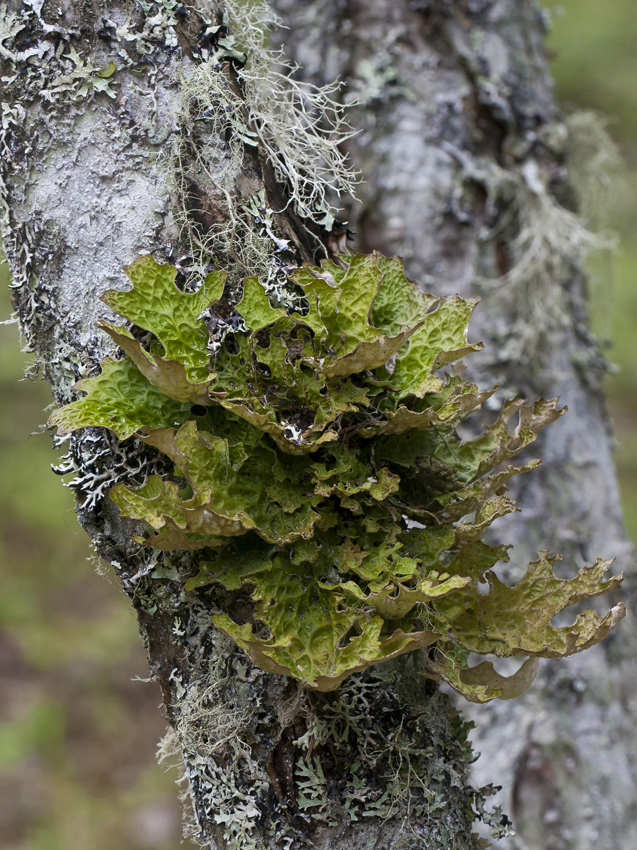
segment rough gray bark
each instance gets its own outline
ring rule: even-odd
[[[408,273],[433,291],[482,296],[473,327],[473,338],[485,341],[485,351],[467,363],[473,378],[486,387],[497,382],[505,395],[561,397],[571,412],[548,430],[534,453],[544,458],[542,471],[516,483],[520,513],[500,523],[497,540],[516,544],[514,562],[522,566],[541,547],[564,553],[566,572],[599,556],[615,556],[628,574],[622,595],[629,605],[635,596],[632,552],[624,532],[611,452],[612,441],[600,387],[603,364],[589,330],[583,262],[585,250],[596,242],[572,213],[579,190],[576,173],[569,173],[568,152],[578,145],[577,129],[587,122],[566,120],[555,104],[543,43],[545,19],[533,0],[315,0],[303,4],[288,0],[275,0],[274,6],[289,30],[280,35],[288,54],[301,64],[301,76],[316,83],[340,77],[345,82],[344,97],[358,96],[360,103],[349,118],[359,133],[348,145],[354,163],[366,180],[347,216],[359,247],[404,256]],[[545,662],[536,684],[521,700],[471,708],[477,748],[482,754],[474,769],[475,779],[504,785],[500,801],[513,816],[518,835],[497,846],[537,850],[637,847],[634,792],[637,758],[634,726],[637,707],[634,623],[629,621],[609,641],[567,662]]]
[[[262,189],[269,210],[285,208],[285,188],[275,182],[272,164],[259,147],[238,147],[227,119],[220,119],[221,91],[239,96],[230,60],[211,65],[210,111],[192,122],[193,99],[184,103],[184,90],[215,52],[214,33],[221,20],[217,3],[83,3],[10,0],[0,11],[0,67],[2,104],[0,205],[3,244],[13,273],[14,301],[25,337],[60,404],[73,399],[75,378],[92,373],[111,347],[94,323],[108,312],[98,297],[107,287],[127,285],[121,268],[143,252],[178,261],[188,281],[193,239],[223,232],[214,247],[223,262],[249,273],[273,258],[275,246],[269,235],[251,228],[250,217],[234,221],[239,208]],[[133,440],[121,443],[99,429],[87,429],[69,439],[67,463],[78,498],[78,516],[102,556],[112,562],[137,612],[152,671],[161,686],[171,733],[164,748],[183,757],[185,787],[193,812],[191,834],[210,850],[278,848],[416,848],[472,850],[484,845],[471,833],[473,821],[480,816],[501,832],[507,821],[484,813],[484,793],[467,786],[466,728],[436,687],[417,676],[416,655],[374,674],[352,677],[332,695],[311,695],[250,665],[234,645],[211,627],[216,597],[208,592],[185,592],[184,581],[198,570],[198,553],[151,553],[129,539],[139,528],[120,518],[105,494],[115,481],[142,482],[150,472],[165,469],[159,456]],[[302,227],[292,205],[284,214],[273,214],[276,231],[290,241],[295,262],[310,257],[328,235],[309,219]],[[176,150],[183,156],[178,175],[165,153]],[[313,736],[321,733],[327,742],[312,749]]]

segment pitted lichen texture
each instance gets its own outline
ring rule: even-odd
[[[126,269],[134,287],[127,291],[108,291],[103,300],[135,325],[133,330],[103,322],[102,327],[127,352],[125,359],[104,361],[101,374],[77,385],[87,395],[54,413],[49,423],[64,432],[90,426],[109,427],[120,439],[133,435],[162,452],[176,465],[173,481],[153,475],[141,489],[118,484],[110,492],[123,515],[146,523],[153,532],[143,543],[162,549],[205,549],[209,555],[189,589],[217,583],[230,591],[248,590],[254,607],[250,622],[235,622],[229,610],[213,619],[263,670],[292,676],[316,689],[333,690],[350,674],[418,648],[429,647],[427,672],[475,701],[516,696],[533,680],[536,658],[571,655],[601,640],[624,615],[621,604],[604,616],[587,609],[569,627],[554,627],[553,618],[568,606],[614,589],[622,578],[602,579],[610,563],[600,560],[568,580],[555,577],[552,557],[543,551],[515,587],[504,586],[492,568],[508,558],[508,546],[489,546],[480,538],[493,521],[517,509],[504,493],[508,478],[538,466],[533,460],[521,468],[507,463],[563,412],[554,401],[507,401],[498,419],[473,440],[461,441],[456,427],[492,395],[444,368],[480,346],[467,342],[467,325],[475,303],[458,297],[440,298],[422,293],[405,277],[401,259],[358,254],[299,268],[292,277],[306,296],[302,313],[272,306],[258,278],[245,278],[240,300],[233,304],[224,291],[224,272],[211,272],[196,293],[183,293],[174,285],[175,269],[143,256]],[[512,678],[499,676],[488,661],[467,670],[465,663],[469,652],[530,658]]]

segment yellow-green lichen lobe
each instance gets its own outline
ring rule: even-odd
[[[272,305],[260,281],[246,277],[241,295],[230,303],[223,272],[210,273],[197,292],[181,292],[174,284],[175,270],[144,256],[127,270],[134,287],[126,292],[107,292],[103,300],[134,325],[132,329],[103,325],[129,355],[122,360],[106,360],[101,374],[79,385],[88,395],[54,413],[49,423],[67,431],[88,426],[108,427],[122,438],[135,435],[173,461],[175,478],[151,477],[141,489],[118,483],[110,493],[123,515],[145,523],[152,530],[144,545],[166,550],[203,549],[199,573],[185,584],[188,591],[213,586],[247,594],[253,607],[249,621],[239,621],[231,605],[214,616],[215,625],[238,644],[263,670],[293,677],[312,690],[332,691],[352,674],[427,647],[425,672],[475,701],[514,697],[531,681],[536,666],[530,662],[506,680],[488,663],[466,670],[468,652],[501,656],[558,657],[576,653],[601,640],[624,616],[621,604],[604,616],[586,610],[568,627],[554,627],[553,618],[569,605],[613,590],[622,578],[602,580],[610,564],[601,560],[569,580],[556,578],[549,553],[542,553],[515,587],[504,586],[492,568],[509,558],[508,547],[486,545],[480,538],[495,520],[517,509],[503,493],[508,479],[537,465],[514,466],[507,462],[535,439],[539,430],[562,415],[555,401],[540,400],[530,407],[518,399],[506,403],[499,418],[474,439],[461,441],[455,428],[493,394],[443,369],[480,346],[467,340],[467,326],[475,301],[424,296],[405,277],[400,260],[359,254],[300,268],[292,276],[308,303],[304,313]]]

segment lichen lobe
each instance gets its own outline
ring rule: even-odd
[[[141,489],[117,483],[110,495],[124,516],[144,522],[153,532],[143,544],[163,550],[202,550],[199,572],[185,583],[190,591],[218,586],[233,594],[247,592],[253,607],[247,622],[229,607],[212,618],[263,670],[295,677],[309,689],[333,690],[352,674],[418,649],[428,648],[425,672],[475,701],[514,696],[531,680],[532,663],[506,682],[488,662],[467,671],[467,653],[556,657],[574,654],[602,639],[624,615],[620,606],[603,617],[588,609],[569,627],[554,627],[551,620],[566,607],[617,588],[622,576],[603,581],[610,562],[599,561],[570,580],[556,578],[550,554],[542,552],[515,587],[504,586],[492,568],[509,557],[506,548],[483,544],[482,535],[497,518],[516,509],[503,493],[507,478],[534,467],[505,465],[563,412],[554,401],[539,400],[531,408],[518,399],[506,403],[499,418],[476,438],[462,441],[456,426],[491,395],[443,369],[478,346],[467,341],[467,324],[476,302],[421,295],[405,277],[400,259],[358,254],[299,268],[293,278],[305,293],[305,307],[275,308],[257,278],[246,278],[236,303],[228,305],[224,272],[211,272],[196,292],[181,292],[174,284],[175,270],[144,256],[127,269],[133,288],[105,293],[104,302],[133,324],[131,329],[103,324],[129,355],[122,360],[106,360],[101,374],[80,384],[87,395],[53,414],[49,424],[68,431],[89,425],[108,427],[123,439],[133,434],[166,455],[176,466],[174,480],[152,476]],[[233,333],[211,349],[210,322],[215,313],[237,315]]]

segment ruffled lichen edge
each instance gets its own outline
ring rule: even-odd
[[[515,587],[504,586],[492,568],[509,557],[506,547],[489,547],[480,538],[494,520],[516,509],[504,493],[507,479],[536,465],[505,465],[563,412],[555,400],[526,405],[519,399],[506,402],[498,419],[472,440],[460,440],[456,427],[493,394],[443,369],[481,346],[468,341],[467,326],[476,301],[424,295],[406,278],[401,260],[376,254],[344,256],[299,268],[292,277],[305,296],[300,304],[286,309],[272,304],[258,278],[246,278],[234,303],[224,288],[225,272],[211,272],[196,292],[181,292],[175,284],[175,269],[143,256],[126,269],[134,287],[106,293],[103,300],[133,326],[101,325],[128,354],[122,360],[105,360],[101,373],[78,385],[88,395],[54,413],[49,422],[64,432],[88,426],[108,427],[123,439],[133,435],[155,447],[175,464],[173,478],[152,477],[138,490],[119,483],[110,493],[123,515],[144,522],[154,533],[143,544],[160,549],[200,549],[209,553],[188,588],[217,584],[231,593],[247,592],[254,608],[248,620],[239,621],[231,605],[213,619],[262,669],[296,678],[309,688],[332,691],[352,674],[411,651],[427,648],[426,675],[445,681],[473,702],[516,696],[531,680],[531,662],[506,681],[487,662],[467,671],[468,652],[501,656],[562,657],[589,647],[607,635],[625,613],[621,603],[604,617],[588,609],[570,626],[557,628],[551,622],[566,606],[615,590],[622,576],[603,581],[610,564],[601,560],[569,580],[556,577],[549,553],[542,553]]]

